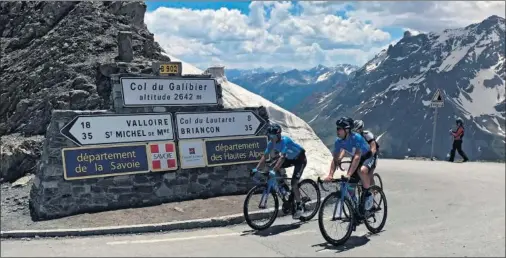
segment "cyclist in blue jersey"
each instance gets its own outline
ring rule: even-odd
[[[268,129],[267,132],[269,140],[267,147],[258,164],[252,171],[254,173],[258,172],[258,168],[263,166],[268,155],[274,150],[279,151],[280,157],[277,161],[273,169],[276,172],[283,168],[294,166],[291,184],[296,204],[296,210],[293,216],[294,219],[299,219],[303,211],[298,183],[307,164],[307,161],[305,153],[305,149],[293,141],[290,137],[281,135],[282,130],[280,126],[276,124],[271,124]]]
[[[346,176],[350,178],[350,182],[361,180],[364,189],[363,193],[365,198],[361,198],[366,200],[365,205],[366,211],[372,208],[372,195],[368,190],[370,186],[370,179],[369,172],[374,168],[375,162],[375,158],[372,153],[368,144],[360,134],[352,132],[353,124],[354,124],[353,119],[347,117],[343,117],[336,121],[337,137],[334,147],[333,156],[333,160],[331,163],[329,174],[325,180],[328,181],[332,180],[335,170],[340,164],[346,152],[353,156],[352,160]]]

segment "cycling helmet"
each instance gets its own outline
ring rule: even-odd
[[[456,121],[457,124],[463,125],[463,122],[461,118],[457,118]]]
[[[336,124],[337,128],[350,129],[352,128],[354,123],[352,118],[347,117],[342,117],[336,121]]]
[[[363,129],[364,125],[364,122],[361,120],[355,120],[353,124],[354,126],[354,130],[359,130]]]
[[[267,130],[267,134],[280,134],[282,131],[282,127],[277,124],[273,124],[275,123],[271,124],[270,124]]]

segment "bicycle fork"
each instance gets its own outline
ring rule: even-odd
[[[267,200],[270,192],[271,192],[273,186],[273,182],[272,184],[271,180],[270,178],[267,184],[267,188],[263,191],[261,199],[258,207],[260,208],[258,209],[265,209],[267,204]]]
[[[340,190],[340,197],[336,202],[336,206],[335,204],[332,218],[332,221],[339,220],[341,220],[342,219],[341,214],[342,216],[344,201],[345,195],[345,191]],[[336,217],[336,212],[339,214],[337,218]],[[343,187],[340,188],[343,189]]]

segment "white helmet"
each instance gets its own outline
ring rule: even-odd
[[[361,120],[356,120],[354,121],[354,125],[353,129],[356,131],[362,129],[363,129],[364,125],[364,122]]]

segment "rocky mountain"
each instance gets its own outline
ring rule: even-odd
[[[335,88],[322,95],[319,99],[306,100],[302,106],[310,107],[299,113],[309,123],[328,146],[332,145],[336,135],[334,123],[339,116],[348,115],[364,120],[368,128],[379,137],[383,157],[430,156],[434,115],[434,109],[430,108],[430,101],[437,89],[442,89],[445,106],[438,110],[438,116],[434,152],[437,159],[445,159],[451,147],[452,140],[447,131],[455,125],[455,117],[463,118],[466,130],[463,148],[471,159],[488,160],[505,160],[505,154],[505,55],[505,18],[492,16],[480,22],[466,27],[412,36],[407,32],[400,41],[381,52],[357,71],[344,87]]]
[[[291,111],[295,110],[298,106],[307,96],[327,91],[336,85],[345,82],[348,78],[358,67],[351,65],[344,64],[333,67],[328,67],[320,65],[308,70],[300,70],[294,69],[283,72],[277,72],[273,69],[233,70],[226,70],[226,75],[228,80],[238,84],[251,91],[262,96],[275,103]]]
[[[146,6],[143,2],[0,2],[0,51],[2,59],[0,65],[0,110],[1,162],[0,171],[2,180],[12,181],[33,170],[42,150],[41,146],[50,118],[51,112],[56,109],[89,110],[110,108],[110,75],[121,71],[150,73],[152,61],[168,61],[177,59],[168,55],[154,40],[153,34],[149,32],[144,22]],[[330,159],[330,153],[308,124],[291,113],[252,93],[235,84],[228,82],[223,75],[219,75],[223,88],[225,107],[237,107],[261,105],[266,106],[273,120],[281,124],[286,132],[296,140],[303,143],[313,161],[308,164],[308,176],[323,172],[320,160]],[[133,61],[121,62],[117,59],[118,51],[118,31],[126,31],[132,33]],[[184,62],[183,74],[200,74],[204,72]]]

